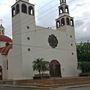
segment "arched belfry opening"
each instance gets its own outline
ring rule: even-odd
[[[60,20],[57,20],[56,23],[56,28],[60,28]]]
[[[70,22],[71,26],[74,26],[74,22],[73,19],[70,19]]]
[[[27,14],[27,5],[26,4],[22,4],[21,6],[22,10],[22,12]]]
[[[2,66],[0,66],[0,80],[2,80]]]
[[[16,13],[17,15],[20,11],[20,8],[18,3],[16,6]]]
[[[68,17],[67,16],[66,21],[67,25],[70,25],[70,21]]]
[[[53,77],[61,77],[61,67],[60,63],[56,60],[52,60],[49,64],[50,72],[50,76]]]
[[[65,24],[65,19],[63,17],[61,20],[61,26],[64,26]]]
[[[59,7],[59,15],[63,13],[63,7]]]
[[[12,9],[12,17],[14,17],[16,13],[15,8],[14,6]]]
[[[28,9],[29,15],[35,16],[34,15],[34,8],[31,6],[29,6]]]
[[[68,13],[69,13],[69,11],[68,6],[65,6],[65,12]]]

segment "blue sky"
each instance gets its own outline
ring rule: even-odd
[[[90,9],[89,11],[90,7],[90,1],[88,0],[67,0],[67,4],[69,5],[70,10],[70,14],[73,18],[74,16],[75,24],[75,30],[76,40],[79,41],[83,41],[90,40]],[[30,0],[30,4],[31,3],[35,4],[36,18],[36,24],[40,26],[49,27],[50,27],[54,28],[55,26],[55,20],[58,16],[58,12],[59,0]],[[17,1],[15,0],[0,0],[0,19],[3,19],[3,22],[2,22],[6,30],[5,29],[6,35],[7,35],[11,37],[12,36],[12,32],[11,17],[11,6]],[[46,22],[48,21],[49,23]]]

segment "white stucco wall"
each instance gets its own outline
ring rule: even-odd
[[[28,79],[32,78],[34,74],[32,66],[32,62],[36,59],[39,58],[43,58],[48,61],[50,62],[52,60],[58,60],[60,62],[61,66],[61,71],[62,77],[68,77],[77,76],[77,57],[76,52],[75,37],[74,28],[72,26],[68,26],[66,25],[61,27],[60,29],[56,30],[52,30],[40,27],[35,25],[35,17],[27,14],[21,13],[18,14],[12,18],[13,42],[13,48],[11,52],[10,50],[9,59],[9,69],[8,73],[9,79]],[[48,42],[48,38],[50,34],[54,34],[57,37],[58,41],[58,46],[55,48],[51,48],[51,47]],[[23,3],[21,2],[17,2],[21,5]],[[27,3],[27,6],[29,6],[29,3]],[[28,51],[28,48],[30,48],[30,51]],[[29,36],[30,40],[27,39]],[[28,26],[29,28],[26,27]],[[71,45],[72,43],[72,47]],[[72,54],[73,52],[73,56]],[[73,37],[70,37],[71,36]]]

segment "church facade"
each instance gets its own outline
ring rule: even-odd
[[[13,42],[12,49],[9,50],[8,57],[8,79],[31,79],[34,75],[36,72],[33,71],[32,64],[33,61],[38,58],[44,58],[44,60],[49,61],[50,65],[50,71],[48,72],[52,78],[55,74],[56,77],[69,77],[78,76],[77,67],[77,56],[76,49],[75,36],[74,23],[73,16],[72,18],[69,14],[69,8],[66,2],[66,0],[60,0],[59,12],[59,16],[56,20],[56,30],[51,29],[49,28],[45,28],[38,26],[36,26],[35,21],[35,9],[33,4],[29,3],[29,0],[16,0],[16,2],[12,7],[12,24]]]

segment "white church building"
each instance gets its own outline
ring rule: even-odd
[[[16,79],[14,80],[22,79],[29,79],[33,78],[34,74],[38,72],[34,72],[32,66],[33,65],[32,63],[35,59],[40,58],[44,58],[44,60],[49,61],[50,65],[50,69],[49,73],[52,78],[54,74],[57,77],[71,77],[78,76],[77,67],[77,58],[76,49],[75,36],[74,23],[73,16],[72,18],[69,14],[69,8],[66,2],[66,0],[60,0],[59,12],[59,16],[56,20],[56,30],[54,30],[50,28],[45,28],[38,26],[36,26],[35,19],[35,9],[33,4],[29,3],[29,0],[16,0],[16,2],[12,7],[12,27],[13,43],[11,39],[6,46],[8,46],[9,47],[7,51],[8,51],[6,55],[4,55],[1,53],[0,57],[1,57],[0,61],[0,65],[2,69],[3,70],[1,70],[3,74],[1,74],[4,80],[5,79]],[[3,68],[4,66],[8,66],[7,67]],[[5,65],[1,63],[6,63]],[[55,66],[55,68],[52,67]],[[7,68],[8,67],[8,70]]]

